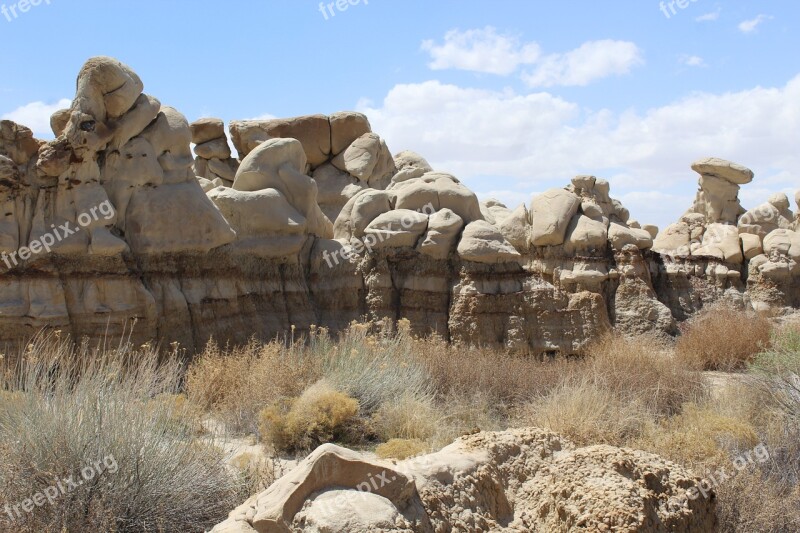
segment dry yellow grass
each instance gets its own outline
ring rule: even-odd
[[[332,388],[328,383],[321,381],[308,388],[301,396],[289,402],[283,402],[263,409],[260,416],[260,431],[263,439],[273,445],[276,450],[289,452],[300,451],[309,451],[322,443],[346,440],[347,434],[354,434],[353,429],[358,426],[359,405],[356,400]]]
[[[753,313],[746,313],[725,307],[716,307],[692,319],[683,327],[683,333],[676,343],[676,359],[681,366],[706,370],[716,370],[729,371],[743,369],[761,352],[768,348],[771,342],[772,324],[766,317]]]
[[[402,460],[420,455],[428,451],[428,446],[422,440],[416,439],[392,439],[387,442],[382,444],[377,447],[375,452],[378,457],[382,459],[389,459]]]

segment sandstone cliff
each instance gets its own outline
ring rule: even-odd
[[[4,206],[0,232],[0,342],[16,344],[43,327],[62,329],[77,338],[116,338],[133,328],[136,341],[178,342],[192,351],[213,337],[222,342],[275,337],[295,326],[301,332],[315,324],[337,330],[353,320],[408,318],[417,333],[435,332],[454,341],[502,344],[539,353],[576,353],[595,336],[614,327],[626,332],[675,332],[675,322],[721,298],[776,309],[798,305],[796,222],[783,196],[747,214],[737,201],[738,185],[753,177],[746,168],[713,159],[695,165],[703,177],[696,204],[682,220],[657,237],[657,228],[633,221],[628,211],[610,196],[608,181],[580,175],[563,188],[550,190],[513,210],[493,200],[482,202],[454,176],[434,170],[422,156],[411,152],[392,153],[363,115],[351,112],[259,121],[234,121],[229,128],[239,158],[232,156],[221,120],[207,118],[190,125],[183,115],[143,92],[144,84],[131,68],[109,57],[90,58],[79,73],[74,103],[51,117],[55,141],[38,141],[26,127],[4,120],[0,128],[0,199]]]

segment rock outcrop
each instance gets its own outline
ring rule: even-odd
[[[753,181],[754,173],[741,165],[716,158],[699,160],[691,167],[700,174],[699,189],[694,205],[678,222],[669,226],[656,238],[653,249],[661,256],[661,265],[653,271],[659,297],[680,321],[709,303],[722,300],[739,307],[752,307],[762,311],[777,313],[800,305],[800,292],[797,288],[797,278],[800,274],[800,238],[795,215],[791,212],[789,198],[783,193],[774,194],[764,203],[747,211],[741,206],[738,196],[740,186]]]
[[[213,529],[211,533],[276,533],[288,531],[347,531],[353,533],[382,531],[427,532],[471,531],[570,531],[574,530],[644,532],[676,531],[707,532],[716,531],[715,495],[698,493],[702,481],[681,467],[648,453],[602,445],[579,448],[553,433],[531,428],[497,433],[480,433],[462,438],[439,452],[395,463],[367,459],[360,454],[327,443],[316,450],[296,468],[260,494],[253,496],[231,513],[229,519]]]
[[[406,151],[393,155],[364,115],[352,112],[230,123],[230,133],[238,158],[230,151],[222,120],[207,118],[190,124],[179,111],[144,93],[144,84],[131,68],[109,57],[91,58],[79,73],[76,96],[71,106],[52,115],[54,141],[37,141],[29,129],[8,121],[0,122],[0,254],[0,343],[18,344],[43,327],[63,329],[75,337],[116,338],[133,328],[136,341],[179,342],[191,351],[202,347],[209,338],[235,343],[273,338],[295,326],[300,333],[316,324],[337,331],[354,320],[410,320],[416,334],[437,333],[455,342],[503,345],[528,352],[575,354],[605,331],[674,333],[678,321],[719,298],[776,311],[800,303],[794,280],[800,263],[797,220],[783,194],[746,213],[738,201],[739,186],[753,179],[752,171],[714,158],[696,163],[701,187],[694,205],[680,222],[663,230],[632,220],[627,208],[610,196],[609,182],[586,174],[512,209],[495,200],[480,201],[456,176],[436,170],[419,154]]]

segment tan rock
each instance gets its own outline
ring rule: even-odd
[[[718,158],[711,157],[699,160],[692,164],[692,169],[702,175],[709,175],[721,178],[733,184],[741,185],[750,183],[754,177],[753,171],[743,166],[736,163]]]
[[[194,151],[197,156],[209,160],[214,159],[223,160],[231,157],[231,151],[226,138],[222,137],[196,145]]]
[[[331,151],[332,155],[338,155],[351,145],[358,138],[372,131],[370,124],[367,118],[364,114],[350,111],[334,113],[329,117],[331,128]]]
[[[217,139],[225,137],[224,121],[217,118],[202,118],[190,124],[192,143],[197,144],[202,144]]]
[[[491,264],[518,261],[522,256],[514,249],[497,229],[486,221],[478,220],[466,225],[456,251],[462,259],[468,261]]]
[[[739,235],[744,256],[747,260],[751,260],[755,257],[763,253],[761,238],[757,235],[743,233]]]
[[[429,217],[427,232],[424,239],[419,245],[420,252],[435,259],[447,259],[452,251],[456,248],[456,243],[459,235],[464,225],[464,221],[455,213],[451,210],[446,208],[438,211]]]
[[[277,138],[286,138],[297,139],[301,144],[309,164],[315,167],[327,162],[331,155],[331,125],[328,117],[321,115],[311,115],[285,119],[254,120],[248,121],[234,121],[229,124],[233,143],[239,154],[240,159],[244,159],[257,146],[266,140]]]
[[[402,209],[396,209],[380,215],[373,220],[366,228],[364,237],[365,245],[369,240],[371,248],[377,249],[397,247],[415,247],[423,234],[428,230],[428,215],[414,211]]]
[[[534,246],[551,246],[563,244],[570,221],[577,212],[580,205],[580,198],[572,193],[563,189],[552,189],[533,198],[531,206],[531,221],[532,225],[530,237],[530,244]]]
[[[586,216],[579,214],[573,217],[567,230],[564,245],[564,249],[568,254],[585,253],[601,253],[606,250],[609,233],[604,223],[592,219]]]
[[[531,229],[530,218],[530,214],[526,206],[522,204],[507,217],[498,224],[498,229],[507,241],[519,251],[527,251],[529,244],[529,237]]]

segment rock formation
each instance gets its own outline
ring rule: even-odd
[[[296,468],[260,494],[255,495],[231,513],[229,519],[213,529],[211,533],[280,533],[288,531],[408,532],[489,531],[570,531],[575,530],[645,532],[675,531],[710,532],[716,530],[715,497],[713,492],[699,493],[702,481],[677,465],[647,453],[603,445],[578,448],[553,433],[535,429],[521,429],[498,433],[480,433],[462,438],[437,453],[393,463],[366,459],[363,455],[331,444],[322,445]]]
[[[697,197],[693,206],[678,222],[669,226],[656,239],[653,250],[661,256],[663,263],[653,272],[660,297],[671,309],[675,318],[684,319],[711,301],[724,300],[740,307],[752,307],[762,311],[777,312],[800,305],[800,293],[795,279],[800,275],[800,237],[796,217],[791,211],[789,198],[783,193],[773,194],[767,202],[749,210],[743,208],[738,199],[739,186],[753,181],[754,173],[741,165],[716,158],[699,160],[691,167],[701,175]]]
[[[513,210],[494,200],[481,201],[453,175],[435,170],[419,153],[392,153],[364,115],[352,112],[230,123],[230,135],[239,157],[232,156],[221,119],[205,118],[190,124],[181,113],[144,93],[144,84],[131,68],[109,57],[91,58],[80,71],[73,105],[52,115],[53,142],[36,141],[28,128],[5,120],[0,125],[0,199],[4,208],[0,229],[0,343],[21,343],[43,326],[65,330],[77,338],[117,338],[133,327],[135,340],[177,341],[190,350],[202,347],[209,338],[236,343],[283,334],[294,325],[301,332],[316,324],[338,330],[355,320],[409,320],[417,334],[436,332],[448,340],[502,345],[535,353],[579,353],[588,342],[614,327],[624,332],[675,332],[677,321],[720,298],[775,311],[800,304],[793,280],[798,271],[797,221],[783,194],[747,213],[738,202],[738,187],[754,177],[745,167],[712,158],[693,165],[702,176],[696,202],[680,222],[663,230],[638,223],[610,193],[609,182],[592,176],[576,176],[565,188],[551,189]]]

